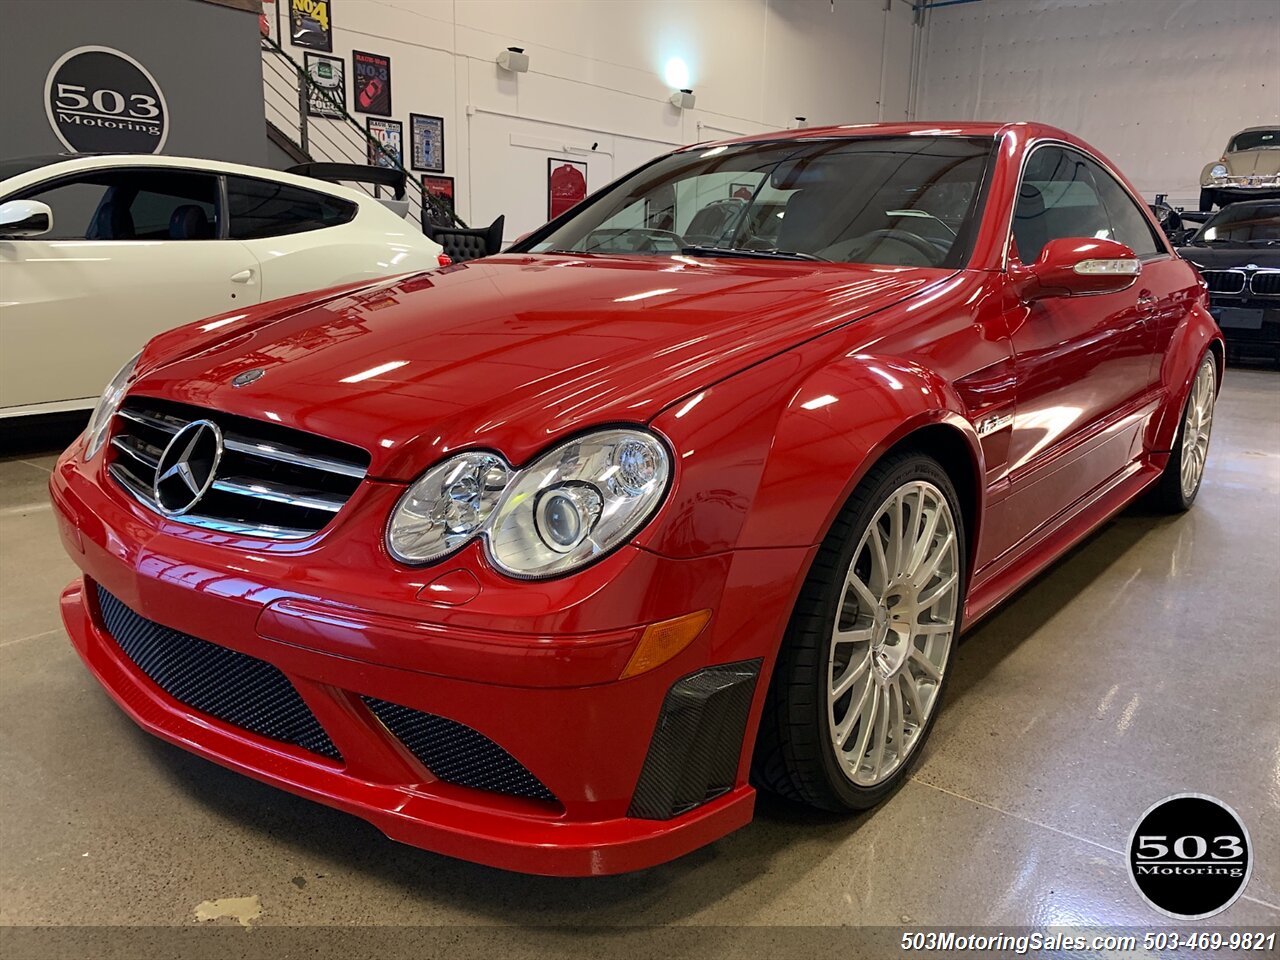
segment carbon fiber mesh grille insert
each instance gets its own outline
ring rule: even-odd
[[[495,742],[467,725],[443,717],[374,698],[363,697],[365,704],[393,735],[397,737],[431,773],[443,781],[467,787],[537,800],[555,802],[556,798],[532,773]]]
[[[105,626],[120,648],[143,673],[178,701],[202,713],[269,738],[296,745],[314,753],[340,762],[343,757],[284,673],[267,662],[163,626],[137,614],[99,585],[97,594]]]

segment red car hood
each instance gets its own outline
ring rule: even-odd
[[[597,423],[646,421],[678,399],[825,330],[879,310],[951,275],[952,271],[783,261],[506,255],[369,286],[340,295],[293,301],[293,310],[250,313],[246,318],[191,325],[154,342],[143,363],[159,360],[131,390],[274,422],[359,445],[372,453],[371,476],[408,481],[453,448],[482,447],[499,450],[518,465],[559,437]],[[266,373],[241,389],[231,386],[233,376],[255,367]]]

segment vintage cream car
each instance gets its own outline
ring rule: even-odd
[[[1199,206],[1200,211],[1210,211],[1214,205],[1223,206],[1235,200],[1280,198],[1280,126],[1248,128],[1237,133],[1230,140],[1222,157],[1204,167],[1200,180],[1201,188]]]

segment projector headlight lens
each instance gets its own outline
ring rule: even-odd
[[[626,541],[652,517],[665,494],[671,472],[670,456],[662,442],[647,431],[633,428],[604,430],[560,444],[519,471],[513,471],[496,454],[464,453],[432,468],[409,489],[391,516],[387,536],[388,548],[397,559],[409,563],[425,563],[445,557],[479,535],[485,539],[490,560],[503,571],[515,577],[538,578],[560,575],[584,565]]]
[[[84,457],[86,461],[92,459],[103,446],[109,434],[111,422],[123,399],[126,387],[141,354],[134,355],[116,374],[106,387],[93,411],[86,430],[87,441]]]
[[[604,430],[561,444],[519,472],[495,513],[486,534],[491,558],[502,570],[517,577],[542,577],[560,574],[583,565],[627,540],[652,516],[665,493],[670,472],[670,458],[662,442],[648,432],[635,429]]]

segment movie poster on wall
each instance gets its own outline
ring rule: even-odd
[[[422,187],[424,195],[435,199],[443,209],[437,209],[435,205],[424,204],[423,215],[429,222],[442,226],[452,226],[451,216],[455,208],[454,177],[422,176]]]
[[[307,112],[309,116],[320,117],[340,118],[344,115],[346,99],[345,63],[342,59],[307,53],[304,58],[306,72],[311,82],[307,92]]]
[[[410,113],[411,139],[411,164],[414,171],[444,173],[444,121],[442,117]]]
[[[386,116],[391,116],[392,110],[390,63],[389,57],[357,51],[352,52],[353,73],[353,91],[354,105],[357,112]]]
[[[368,150],[368,163],[374,166],[396,168],[403,166],[403,139],[402,124],[398,121],[369,118],[366,122],[369,137]]]
[[[281,0],[289,3],[289,19],[290,41],[295,46],[332,53],[332,33],[331,4],[330,0]]]
[[[570,209],[585,198],[587,193],[587,163],[548,158],[548,220],[553,219]]]

